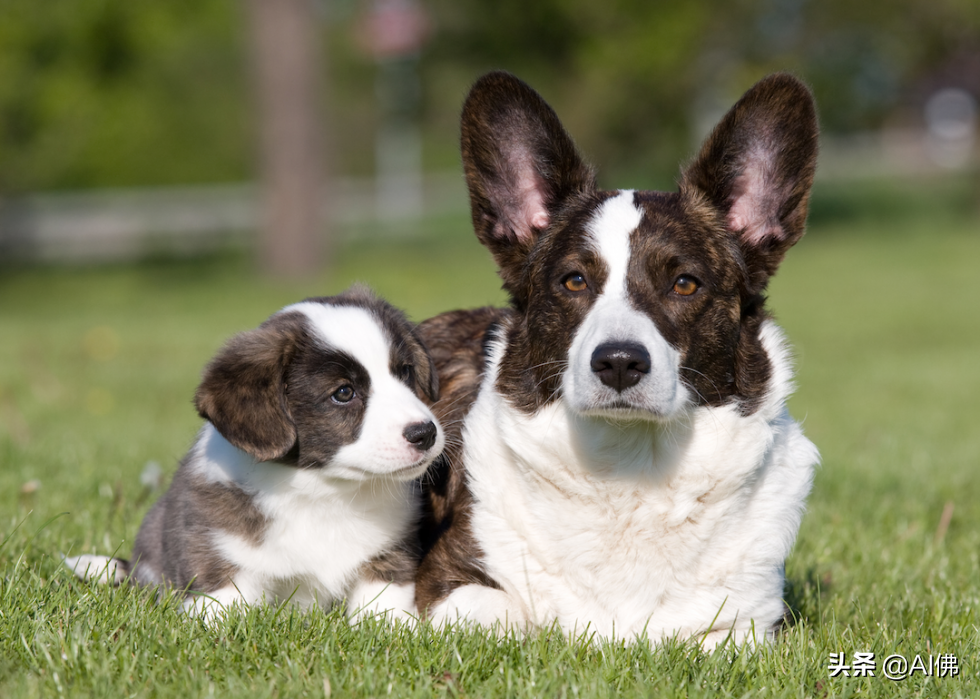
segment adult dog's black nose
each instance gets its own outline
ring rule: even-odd
[[[404,438],[416,448],[420,451],[426,451],[432,447],[436,439],[437,433],[437,426],[431,421],[410,424],[404,429],[403,434]]]
[[[617,343],[610,342],[599,345],[595,350],[591,359],[591,367],[602,383],[620,392],[638,383],[650,370],[650,355],[644,347],[636,343],[623,342]]]

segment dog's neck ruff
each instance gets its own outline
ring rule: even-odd
[[[749,417],[734,405],[689,408],[670,422],[622,421],[577,415],[561,397],[530,416],[514,407],[493,387],[507,338],[506,328],[489,349],[488,370],[464,431],[464,458],[474,499],[473,528],[489,574],[521,608],[508,610],[544,626],[556,620],[568,629],[589,629],[603,636],[630,636],[646,633],[655,638],[760,624],[759,634],[782,617],[783,563],[795,538],[818,453],[784,408],[793,387],[788,348],[779,328],[769,321],[762,329],[762,340],[773,367],[765,402]]]

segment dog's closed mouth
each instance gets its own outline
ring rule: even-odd
[[[432,459],[422,457],[418,463],[411,465],[389,472],[386,476],[392,477],[404,480],[409,480],[417,477],[423,474],[428,468]]]
[[[668,416],[657,410],[631,404],[624,400],[621,399],[600,404],[582,411],[584,416],[610,418],[620,421],[634,421],[638,420],[653,421],[666,420]]]

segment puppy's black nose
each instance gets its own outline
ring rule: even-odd
[[[403,432],[404,438],[416,448],[420,451],[426,451],[432,447],[436,439],[437,433],[437,426],[431,421],[414,423],[407,426]]]
[[[636,343],[623,342],[615,343],[610,342],[599,345],[595,350],[591,359],[591,367],[602,383],[620,392],[638,383],[650,370],[650,355],[644,347]]]

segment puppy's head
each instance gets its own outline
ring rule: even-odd
[[[400,312],[361,287],[337,296],[309,299],[279,311],[258,328],[233,337],[207,367],[195,397],[196,409],[232,444],[260,461],[277,461],[303,468],[322,469],[325,476],[355,480],[381,476],[407,480],[419,476],[443,449],[443,432],[423,400],[434,401],[438,396],[437,376],[430,358],[415,329]]]
[[[736,404],[744,412],[753,412],[768,388],[770,367],[761,336],[765,286],[786,252],[803,234],[816,157],[817,127],[813,101],[807,88],[790,75],[771,75],[749,90],[716,127],[691,166],[683,172],[679,192],[601,191],[552,109],[531,88],[507,73],[492,73],[478,80],[465,103],[462,119],[462,149],[476,235],[493,253],[517,313],[499,366],[498,389],[518,408],[531,412],[560,397],[580,414],[619,418],[667,419],[694,405]]]

